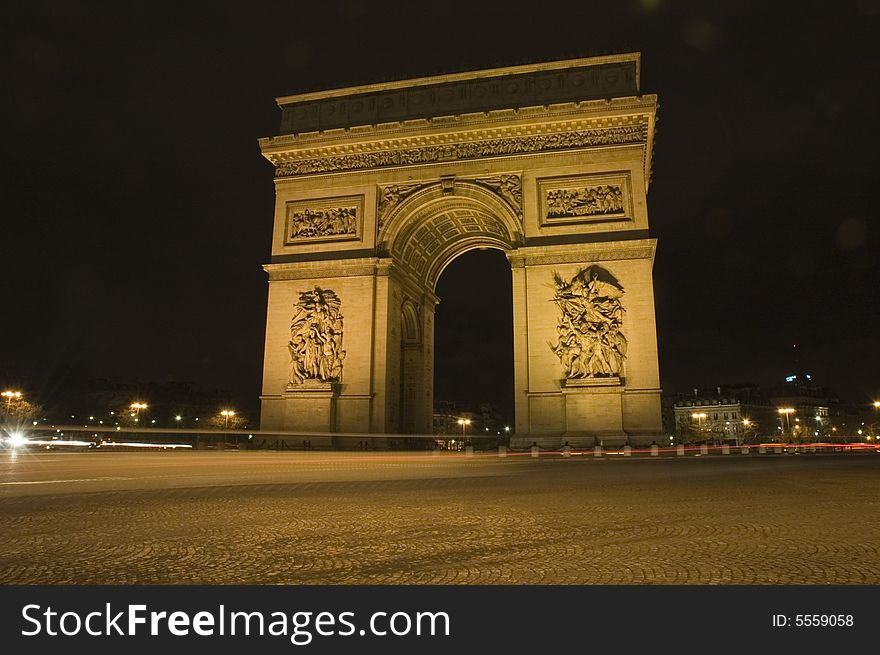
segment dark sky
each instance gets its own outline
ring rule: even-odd
[[[662,379],[668,391],[731,381],[773,382],[794,368],[792,344],[798,343],[800,365],[821,382],[858,401],[880,392],[880,244],[876,116],[880,102],[880,2],[761,3],[749,14],[738,10],[742,3],[631,2],[407,4],[326,1],[241,4],[240,9],[191,10],[155,2],[120,2],[115,13],[85,2],[25,3],[0,15],[2,58],[2,174],[0,178],[0,265],[3,315],[0,324],[0,383],[23,385],[50,407],[80,380],[95,377],[186,381],[226,389],[252,407],[259,391],[267,283],[260,266],[269,257],[273,202],[272,167],[260,156],[255,139],[275,133],[281,116],[273,98],[290,92],[559,58],[641,50],[643,90],[660,94],[660,119],[649,204],[651,231],[659,240],[655,278]],[[447,286],[472,278],[487,259],[475,257],[449,269]],[[482,394],[463,380],[467,394]]]

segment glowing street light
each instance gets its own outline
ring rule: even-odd
[[[743,444],[752,436],[752,437],[756,435],[756,430],[754,421],[748,418],[743,418],[741,421],[743,437]]]
[[[235,417],[235,412],[232,410],[222,410],[220,413],[225,419],[224,429],[228,429],[228,424],[230,417]]]
[[[778,408],[777,411],[779,414],[785,417],[786,426],[788,431],[789,435],[791,434],[790,415],[795,412],[795,408]]]
[[[470,425],[472,420],[468,419],[458,419],[457,423],[462,427],[462,435],[464,436],[466,431],[466,427]]]
[[[23,394],[19,391],[5,390],[0,395],[6,398],[7,402],[7,406],[11,405],[13,399],[17,400],[21,399]]]
[[[138,422],[139,418],[139,411],[142,409],[147,409],[148,405],[145,403],[137,401],[139,402],[134,402],[130,405],[130,409],[135,410],[135,422]]]
[[[702,420],[707,418],[708,414],[701,412],[693,413],[692,412],[691,417],[697,420],[698,424],[698,431],[702,434],[703,430],[702,425]]]
[[[871,427],[872,429],[872,436],[877,436],[878,428],[878,422],[880,422],[880,400],[875,400],[872,404],[875,411],[875,418],[874,422]]]

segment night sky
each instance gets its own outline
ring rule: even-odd
[[[260,156],[256,139],[276,133],[281,115],[273,98],[285,94],[361,83],[605,53],[642,51],[642,92],[660,94],[659,124],[648,204],[652,235],[660,239],[654,273],[663,389],[671,391],[738,381],[776,382],[798,364],[819,382],[860,403],[880,392],[880,249],[877,110],[880,105],[880,2],[792,3],[742,14],[739,3],[605,2],[511,4],[327,2],[243,3],[240,9],[201,11],[153,2],[118,3],[120,14],[84,2],[28,3],[2,14],[2,174],[0,178],[0,261],[3,319],[0,323],[0,384],[23,387],[49,408],[84,380],[107,377],[124,380],[190,381],[201,387],[227,389],[243,408],[257,408],[268,281],[260,266],[269,259],[274,197],[271,165]],[[510,406],[498,389],[511,389],[509,271],[492,251],[465,256],[450,266],[440,283],[437,350],[450,364],[438,363],[438,392],[476,403],[486,397]],[[495,377],[466,374],[476,359]],[[442,314],[450,311],[470,326],[462,331]],[[485,269],[495,284],[469,285]]]

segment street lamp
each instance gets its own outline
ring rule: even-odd
[[[873,407],[875,411],[875,420],[872,426],[872,432],[874,436],[877,436],[878,422],[880,419],[880,401],[873,401]]]
[[[790,437],[791,433],[790,420],[790,415],[795,412],[795,408],[778,408],[777,411],[780,415],[784,416],[785,418],[786,427]]]
[[[148,405],[145,403],[137,401],[139,402],[134,402],[130,405],[130,409],[133,409],[135,412],[135,422],[139,422],[139,411],[142,409],[147,409]]]
[[[462,427],[462,435],[464,436],[466,431],[466,427],[470,425],[472,420],[468,419],[458,419],[457,423]]]
[[[21,399],[23,394],[19,391],[4,390],[0,395],[6,398],[7,402],[7,407],[9,407],[14,399],[17,400]]]
[[[698,425],[698,430],[700,433],[701,438],[703,433],[702,424],[702,420],[707,418],[707,414],[702,412],[696,413],[691,413],[692,418],[697,419]]]
[[[235,416],[235,412],[232,410],[221,410],[220,415],[224,417],[224,430],[228,430],[229,419]],[[237,448],[237,433],[235,436],[235,444]],[[224,439],[225,442],[225,436]]]
[[[235,412],[231,410],[222,410],[220,413],[225,419],[224,429],[228,429],[228,425],[230,417],[235,417]]]
[[[754,423],[753,421],[747,418],[743,418],[741,422],[743,427],[743,443],[746,443],[749,438],[748,434],[749,430],[753,427]]]

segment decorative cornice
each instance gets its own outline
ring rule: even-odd
[[[390,259],[370,257],[352,259],[308,261],[304,262],[264,264],[263,269],[268,275],[270,281],[309,279],[321,279],[337,277],[366,276],[380,274],[393,264]]]
[[[510,126],[450,134],[403,138],[328,147],[263,153],[276,167],[276,176],[281,177],[419,164],[590,147],[638,144],[647,143],[650,119],[645,115],[625,116],[612,121],[577,121],[524,126]]]
[[[654,254],[654,249],[649,247],[643,247],[638,249],[626,250],[610,250],[576,254],[572,253],[560,255],[539,255],[529,256],[521,255],[516,251],[512,251],[508,256],[513,267],[529,266],[551,264],[583,264],[608,261],[639,259],[652,259]]]
[[[508,258],[513,268],[520,268],[524,266],[564,264],[587,264],[596,262],[641,259],[653,259],[656,249],[656,239],[639,239],[624,241],[612,241],[588,244],[574,244],[564,249],[559,246],[552,246],[553,250],[549,252],[543,247],[524,247],[508,252]]]

